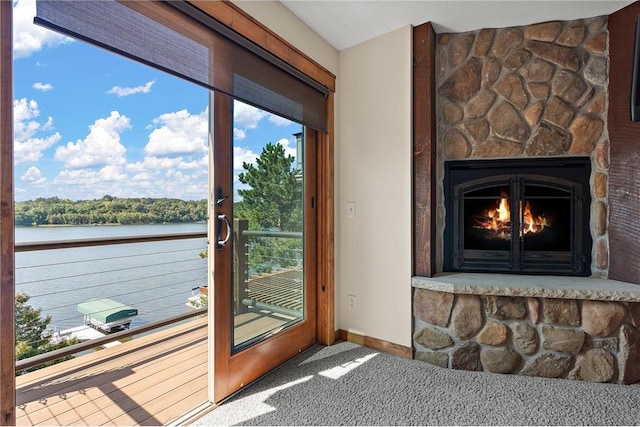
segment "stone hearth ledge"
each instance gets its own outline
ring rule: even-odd
[[[613,280],[590,277],[544,276],[505,274],[477,273],[441,273],[431,278],[418,276],[412,277],[412,287],[450,293],[461,294],[533,297],[609,301],[640,302],[640,285]]]

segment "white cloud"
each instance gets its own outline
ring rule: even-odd
[[[184,182],[184,179],[186,175],[181,172],[182,171],[177,171],[174,169],[170,169],[166,171],[165,175],[167,178],[171,178],[175,180]]]
[[[41,172],[36,166],[32,166],[27,169],[27,171],[21,176],[21,180],[29,182],[34,185],[41,185],[46,182],[46,178],[42,176]]]
[[[116,111],[112,111],[109,117],[96,120],[93,125],[89,126],[90,132],[84,140],[79,140],[75,143],[69,141],[66,146],[57,148],[54,156],[55,160],[64,161],[64,168],[74,168],[78,169],[90,167],[110,165],[120,165],[125,163],[125,155],[126,149],[120,141],[120,134],[131,127],[129,118],[120,114]]]
[[[62,170],[56,177],[54,182],[60,184],[71,184],[82,187],[93,186],[109,182],[127,181],[127,174],[123,173],[120,165],[107,165],[100,169],[82,169]]]
[[[73,40],[67,37],[37,25],[33,24],[33,19],[36,13],[36,9],[35,0],[14,0],[13,9],[13,42],[14,58],[26,57],[46,46],[53,47],[63,44],[71,43]]]
[[[119,97],[129,96],[134,94],[143,93],[149,93],[152,87],[155,83],[155,80],[152,80],[141,86],[133,87],[128,87],[130,88],[125,87],[115,86],[105,93],[110,94],[114,94]]]
[[[133,185],[126,173],[123,170],[121,165],[108,165],[98,169],[79,169],[63,170],[55,177],[54,181],[55,187],[47,194],[55,194],[60,197],[74,199],[86,199],[99,198],[107,194],[114,195],[120,197],[136,197],[149,196],[146,191],[142,190],[139,186]]]
[[[46,123],[42,126],[42,130],[49,130],[53,128],[53,118],[50,116],[49,116]]]
[[[37,122],[30,119],[36,119],[40,114],[37,102],[34,100],[27,101],[26,97],[21,99],[13,101],[14,127],[14,137],[17,139],[25,139],[33,135],[41,125]]]
[[[206,155],[198,160],[187,162],[182,162],[176,167],[179,169],[186,169],[202,171],[207,172],[208,170],[208,156]]]
[[[49,91],[53,89],[53,86],[49,83],[35,82],[32,86],[34,89],[39,90],[45,92]]]
[[[258,125],[261,119],[265,117],[267,113],[259,109],[244,103],[238,101],[234,101],[234,127],[248,129],[255,129]]]
[[[183,166],[183,162],[175,165],[174,159],[153,159],[147,158],[145,161],[127,165],[109,165],[99,169],[67,169],[60,172],[54,181],[53,192],[60,197],[75,199],[82,199],[99,198],[106,194],[110,194],[119,197],[172,197],[184,199],[202,199],[207,197],[207,181],[208,177],[207,168],[177,170]],[[20,192],[20,197],[24,199],[33,198],[24,192]],[[28,194],[34,194],[33,189],[29,189]],[[165,167],[171,165],[175,167]]]
[[[16,164],[38,161],[42,156],[43,151],[51,147],[60,141],[61,135],[57,132],[46,137],[36,137],[35,135],[39,132],[52,129],[53,120],[50,116],[44,125],[35,120],[40,114],[36,100],[23,99],[13,101],[14,123],[14,160]]]
[[[199,159],[186,161],[181,157],[174,158],[149,156],[138,162],[126,165],[125,170],[132,174],[130,181],[130,186],[141,194],[151,197],[174,197],[186,199],[201,199],[207,197],[208,164],[208,158],[206,154]]]
[[[147,181],[147,182],[153,179],[153,178],[152,174],[146,172],[143,172],[136,174],[131,177],[131,181]]]
[[[291,147],[290,145],[293,142],[289,139],[285,138],[281,138],[277,143],[277,144],[281,144],[283,147],[285,152],[285,156],[291,156],[295,158],[297,154],[297,150],[295,144],[292,144],[295,146]]]
[[[233,170],[243,170],[243,162],[250,164],[255,164],[257,159],[258,155],[253,152],[252,150],[248,149],[238,146],[234,146],[233,161]]]
[[[200,166],[199,167],[199,162],[195,161],[190,161],[192,162],[181,162],[178,166],[179,169],[183,169],[190,170],[198,169]]]
[[[206,152],[208,145],[208,114],[206,110],[201,113],[196,115],[192,115],[186,110],[181,110],[176,112],[164,114],[153,120],[154,125],[161,126],[150,133],[148,142],[144,150],[147,155],[154,156],[168,156]]]
[[[244,130],[236,128],[233,129],[234,139],[237,140],[242,140],[246,138],[246,133]]]
[[[285,118],[272,114],[271,114],[268,119],[271,123],[273,123],[278,126],[286,126],[295,123]]]
[[[61,136],[58,132],[45,138],[30,138],[22,141],[14,140],[14,160],[16,164],[19,164],[27,162],[37,162],[42,156],[43,151],[54,145],[60,141]]]
[[[139,162],[131,163],[126,165],[126,171],[136,172],[155,171],[162,169],[174,168],[179,165],[182,161],[182,157],[170,158],[164,157],[160,157],[148,156],[143,159],[143,161]]]
[[[96,120],[90,127],[85,137],[76,141],[72,141],[57,149],[53,158],[65,164],[54,179],[47,179],[37,166],[21,171],[21,186],[16,187],[16,196],[23,200],[54,194],[58,196],[73,199],[100,198],[106,193],[122,197],[173,197],[187,199],[207,198],[208,164],[207,140],[208,136],[207,110],[201,114],[191,115],[185,111],[160,116],[154,123],[170,135],[173,143],[188,139],[185,135],[197,134],[196,152],[179,155],[149,155],[135,162],[127,163],[125,156],[127,152],[121,140],[122,133],[131,127],[130,119],[114,110],[109,116]],[[41,122],[37,120],[40,113],[36,102],[24,99],[15,102],[16,134],[23,137],[53,126],[53,119]],[[256,156],[247,151],[244,158],[254,162]],[[152,129],[157,138],[159,129]]]
[[[201,179],[198,181],[194,180],[190,175],[179,174],[174,176],[169,176],[165,183],[166,187],[162,190],[168,194],[162,197],[170,197],[198,199],[207,198],[207,179]]]
[[[14,186],[14,196],[16,201],[27,200],[30,198],[30,194],[33,194],[28,190],[20,187],[16,186]],[[34,199],[37,197],[33,197],[30,199]]]

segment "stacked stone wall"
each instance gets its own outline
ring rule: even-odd
[[[438,37],[437,54],[437,95],[438,181],[440,186],[437,217],[440,236],[444,231],[445,215],[442,184],[445,160],[501,158],[589,156],[592,162],[591,191],[592,199],[590,229],[593,241],[591,270],[594,276],[607,278],[609,265],[607,223],[607,199],[609,156],[609,144],[607,128],[608,93],[608,34],[606,16],[588,19],[562,22],[549,22],[530,26],[483,30],[454,34],[442,34]],[[441,237],[436,248],[439,271],[442,271],[443,249]]]
[[[627,384],[640,382],[640,303],[547,298],[457,294],[415,288],[413,306],[415,325],[413,339],[416,359],[446,368],[497,373]]]

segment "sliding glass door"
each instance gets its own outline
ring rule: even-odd
[[[213,104],[214,123],[213,136],[214,152],[211,218],[213,239],[210,243],[214,274],[214,353],[215,357],[214,398],[217,402],[252,381],[315,342],[315,322],[314,267],[312,261],[315,247],[314,216],[315,183],[314,172],[315,134],[290,121],[216,93]]]

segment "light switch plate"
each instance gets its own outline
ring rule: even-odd
[[[351,217],[351,218],[356,216],[356,205],[355,201],[348,201],[347,204],[347,217]]]

